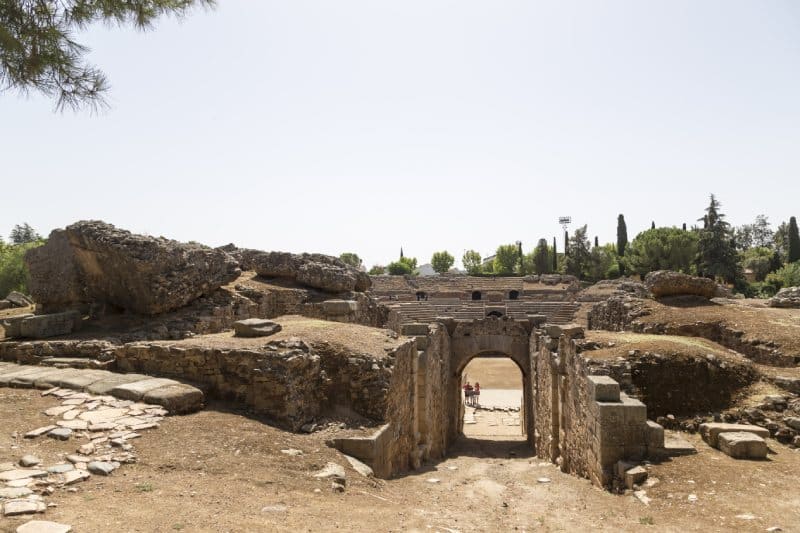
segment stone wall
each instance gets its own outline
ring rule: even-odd
[[[211,396],[245,405],[255,413],[266,416],[276,423],[296,430],[320,416],[328,409],[345,407],[362,416],[381,422],[392,418],[397,410],[391,407],[393,394],[402,394],[403,382],[396,377],[396,373],[403,373],[410,357],[405,352],[414,343],[408,342],[383,359],[336,350],[324,343],[307,344],[301,341],[277,341],[269,343],[261,350],[221,349],[156,342],[128,344],[115,349],[116,368],[121,371],[180,378],[203,386]]]
[[[595,485],[608,486],[614,477],[614,465],[621,460],[641,460],[649,454],[659,453],[663,447],[663,435],[660,442],[653,438],[651,427],[657,427],[652,423],[648,424],[646,408],[642,403],[620,392],[618,383],[606,376],[590,375],[586,360],[576,352],[575,342],[562,335],[558,342],[558,353],[552,352],[555,342],[547,337],[537,337],[532,340],[532,352],[536,350],[535,365],[536,376],[534,396],[535,442],[537,456],[560,464],[562,471],[590,479]]]

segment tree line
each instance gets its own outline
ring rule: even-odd
[[[590,242],[587,225],[577,228],[571,236],[565,233],[562,251],[558,249],[557,239],[539,239],[534,249],[525,255],[520,242],[498,246],[493,256],[484,259],[476,250],[466,250],[462,257],[462,264],[468,274],[478,276],[510,276],[559,273],[575,275],[578,279],[592,282],[632,275],[642,277],[653,270],[671,270],[716,279],[731,285],[738,291],[750,296],[769,296],[782,287],[800,285],[800,240],[796,218],[792,216],[773,230],[766,215],[758,215],[753,223],[735,227],[728,223],[717,198],[712,194],[703,215],[688,229],[685,223],[680,227],[657,227],[653,221],[650,228],[641,232],[629,241],[624,214],[617,216],[617,238],[615,243],[600,244],[597,237]],[[401,249],[401,257],[387,266],[375,265],[370,269],[369,274],[415,275],[417,269],[417,259],[404,256]],[[430,263],[436,272],[442,274],[452,270],[455,259],[447,250],[433,253]]]

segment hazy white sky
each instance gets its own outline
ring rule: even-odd
[[[458,258],[466,248],[488,254],[499,244],[522,240],[528,251],[540,237],[561,235],[557,216],[568,215],[603,242],[615,240],[617,214],[625,213],[630,238],[650,225],[690,225],[701,216],[712,192],[718,196],[731,224],[745,224],[764,212],[774,224],[800,213],[800,3],[793,1],[584,1],[364,0],[220,0],[215,11],[198,11],[182,21],[163,19],[151,33],[96,26],[80,36],[92,49],[91,59],[111,80],[110,110],[98,115],[53,112],[52,101],[0,93],[0,235],[26,220],[43,234],[79,219],[102,219],[133,231],[216,245],[228,243],[270,250],[360,253],[368,265],[393,261],[400,249],[426,263],[434,250],[447,249]]]

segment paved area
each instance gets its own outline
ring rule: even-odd
[[[517,389],[483,389],[481,393],[479,403],[476,407],[469,406],[465,407],[464,424],[464,434],[468,437],[486,438],[501,437],[522,437],[520,414],[520,406],[522,391]]]
[[[204,400],[202,390],[172,380],[137,374],[120,374],[102,370],[48,367],[0,362],[0,387],[47,389],[41,395],[56,398],[60,404],[47,409],[43,413],[53,419],[51,424],[35,428],[16,438],[32,439],[47,438],[77,442],[75,453],[67,455],[62,461],[49,465],[33,455],[23,455],[14,463],[0,463],[0,518],[44,513],[48,507],[45,497],[59,490],[71,490],[71,486],[97,476],[108,476],[124,464],[137,462],[132,440],[141,437],[141,432],[158,428],[160,421],[172,411],[178,413],[194,412],[201,408]],[[19,527],[20,531],[69,531],[68,525],[34,521]]]
[[[204,397],[201,390],[174,380],[159,378],[138,374],[121,374],[103,370],[68,368],[58,368],[47,366],[23,365],[0,362],[0,387],[9,387],[46,389],[57,387],[100,395],[106,395],[125,400],[129,400],[162,406],[173,414],[183,414],[193,412],[202,408]]]
[[[97,395],[54,386],[40,394],[57,399],[58,404],[43,411],[52,420],[49,425],[33,428],[23,435],[11,435],[18,444],[12,449],[19,449],[24,439],[51,439],[75,442],[75,453],[69,454],[53,464],[48,464],[33,454],[22,455],[13,462],[0,463],[0,518],[45,513],[49,506],[45,498],[58,490],[71,491],[74,485],[88,480],[94,476],[108,476],[125,464],[134,463],[137,459],[133,444],[134,440],[141,437],[143,432],[159,428],[159,422],[170,413],[162,406],[115,398],[109,395]],[[34,524],[21,531],[47,531],[42,524]],[[68,525],[54,531],[68,531]]]

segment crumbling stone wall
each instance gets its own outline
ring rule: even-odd
[[[301,341],[276,341],[267,344],[262,350],[221,349],[153,342],[127,344],[115,349],[116,367],[119,371],[180,378],[206,387],[210,395],[245,405],[254,411],[294,430],[315,419],[327,410],[340,406],[349,408],[358,414],[379,422],[395,415],[391,407],[395,386],[402,388],[403,382],[397,380],[393,366],[399,364],[401,373],[407,364],[403,346],[385,358],[378,358],[336,350],[326,344],[310,345]]]
[[[677,416],[693,416],[699,413],[719,412],[727,408],[732,402],[736,394],[757,380],[756,370],[749,363],[739,364],[710,355],[703,357],[668,356],[649,352],[641,353],[635,352],[623,361],[591,360],[591,374],[607,375],[619,382],[623,391],[638,398],[647,406],[648,414],[652,419],[670,414]]]

